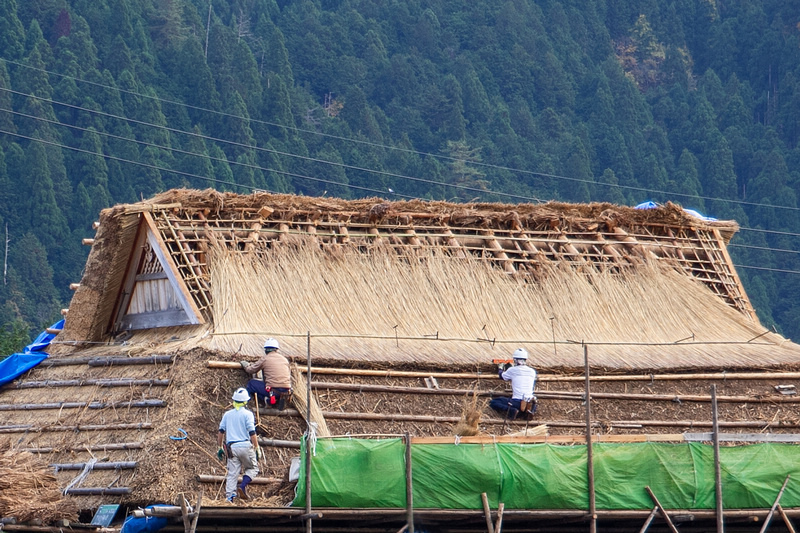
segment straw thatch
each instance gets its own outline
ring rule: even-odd
[[[652,262],[618,273],[593,270],[554,269],[534,283],[510,276],[474,258],[455,259],[434,251],[422,251],[412,260],[378,249],[367,255],[347,248],[333,253],[308,247],[293,249],[279,249],[260,257],[233,255],[217,250],[210,257],[215,326],[208,345],[214,350],[258,354],[263,336],[278,336],[290,352],[303,354],[306,331],[312,331],[315,357],[322,361],[373,362],[430,366],[486,364],[493,358],[504,357],[520,344],[529,349],[532,363],[539,368],[574,368],[583,366],[582,347],[568,344],[569,340],[600,345],[593,350],[593,364],[604,368],[745,367],[795,362],[799,353],[794,346],[783,348],[784,338],[772,333],[746,343],[766,330],[695,282],[673,269]]]
[[[62,519],[76,519],[78,509],[75,502],[63,496],[58,482],[52,471],[45,462],[30,453],[12,451],[9,446],[0,443],[0,517],[13,517],[20,521],[25,521],[35,518],[47,521]]]

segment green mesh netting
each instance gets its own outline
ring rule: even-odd
[[[588,509],[586,445],[514,444],[412,444],[412,471],[414,508],[480,509],[482,493],[486,493],[493,508],[502,501],[507,509]],[[644,488],[648,485],[667,509],[713,509],[715,505],[713,446],[697,443],[640,443],[620,444],[598,443],[593,446],[596,504],[598,509],[652,509],[653,503]],[[406,507],[405,446],[403,439],[319,439],[311,468],[312,505],[316,507]],[[769,443],[720,448],[724,508],[763,508],[771,506],[786,476],[800,479],[800,445]],[[800,506],[800,484],[789,483],[781,499],[783,507]],[[305,506],[305,440],[301,449],[303,461],[294,506]]]

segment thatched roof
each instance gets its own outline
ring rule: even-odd
[[[305,353],[307,332],[312,334],[314,359],[354,365],[479,365],[524,345],[532,354],[532,362],[542,368],[582,367],[582,342],[594,344],[594,365],[610,369],[763,367],[797,362],[797,347],[765,329],[758,322],[725,248],[738,227],[735,222],[700,220],[673,204],[646,210],[603,204],[462,204],[416,201],[389,202],[379,199],[345,200],[260,193],[246,196],[211,191],[174,190],[140,203],[104,210],[85,273],[71,305],[66,327],[56,343],[107,341],[124,326],[118,309],[132,282],[125,282],[137,247],[144,241],[142,226],[147,226],[168,259],[185,296],[190,335],[202,346],[219,351],[258,355],[264,336],[277,336],[291,352]],[[127,342],[152,342],[153,329],[137,334]]]
[[[198,476],[222,476],[225,467],[214,458],[216,427],[233,391],[247,380],[236,361],[258,356],[265,335],[278,337],[284,353],[305,365],[309,348],[314,367],[313,402],[333,435],[413,435],[451,438],[460,416],[472,412],[477,432],[499,436],[526,428],[524,421],[509,423],[484,405],[491,396],[505,393],[506,384],[496,378],[492,358],[505,358],[520,344],[531,352],[531,363],[540,370],[538,421],[559,433],[579,434],[586,429],[582,401],[583,341],[587,343],[592,371],[599,381],[592,384],[593,423],[597,433],[675,433],[710,430],[709,383],[719,384],[721,427],[781,432],[800,428],[793,416],[795,397],[781,395],[774,385],[800,385],[800,374],[757,372],[755,378],[735,371],[797,369],[799,347],[759,325],[724,247],[738,228],[734,222],[711,222],[692,217],[673,204],[647,211],[609,205],[525,205],[355,201],[262,194],[243,196],[207,191],[171,191],[148,201],[104,210],[82,280],[69,307],[65,328],[51,346],[52,357],[17,381],[0,389],[0,448],[33,452],[58,469],[55,475],[62,490],[74,482],[69,502],[85,509],[113,501],[136,505],[174,501],[178,493],[204,494],[204,506],[223,506],[220,481],[201,481]],[[258,435],[265,440],[264,484],[253,484],[254,506],[282,508],[292,499],[293,484],[284,479],[297,442],[305,429],[303,394],[296,394],[294,407],[282,413],[262,409]],[[164,317],[175,322],[171,327],[141,327]],[[80,480],[81,468],[96,459],[100,465]],[[231,369],[206,368],[208,360],[224,361]],[[157,309],[157,296],[170,306]],[[666,376],[682,368],[689,375]],[[153,292],[137,291],[145,282]]]

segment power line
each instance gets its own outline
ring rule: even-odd
[[[729,243],[727,247],[734,247],[752,249],[762,250],[776,252],[782,252],[789,253],[800,254],[800,251],[796,250],[775,248],[766,247],[749,245],[737,244],[733,244]]]
[[[800,211],[800,207],[784,206],[713,197],[617,184],[613,184],[521,169],[476,161],[464,160],[448,156],[420,151],[323,133],[252,118],[240,116],[158,97],[139,93],[35,67],[1,57],[0,60],[10,64],[106,89],[183,107],[190,109],[265,125],[290,130],[295,132],[311,134],[388,150],[394,150],[421,156],[433,157],[454,162],[463,162],[476,166],[547,178],[594,185],[599,185],[640,192],[713,201],[718,201],[747,206]],[[523,196],[476,188],[470,189],[485,194],[493,194],[503,196],[530,199]],[[424,178],[414,178],[388,173],[394,177],[424,181]],[[457,185],[440,182],[432,182],[441,185],[454,187]],[[370,172],[382,172],[377,170],[362,169],[355,167],[355,169]],[[328,164],[336,163],[319,160]],[[78,109],[92,111],[83,108]],[[303,157],[297,155],[291,157]]]
[[[488,190],[479,188],[393,173],[386,171],[365,168],[277,150],[214,137],[157,124],[150,123],[97,110],[89,109],[48,98],[27,94],[0,86],[0,90],[20,96],[39,100],[48,103],[129,122],[139,125],[151,127],[202,139],[235,146],[299,159],[354,170],[440,186],[484,194],[488,193],[500,196],[538,202],[540,201],[533,197]],[[55,121],[49,121],[66,127],[70,125]],[[25,115],[38,120],[48,120],[43,118]],[[385,194],[386,191],[376,191],[380,194]],[[161,147],[167,150],[173,150],[173,148]],[[200,157],[205,157],[200,154],[194,154]],[[404,197],[411,198],[415,197],[406,195]],[[306,176],[305,179],[314,179]],[[276,170],[271,170],[275,172],[283,172]],[[123,137],[119,138],[130,140]]]
[[[741,268],[757,270],[774,272],[794,274],[800,274],[800,271],[785,269],[778,269],[766,267],[755,266],[735,264],[733,265],[737,268]]]
[[[217,183],[238,187],[252,191],[264,191],[272,193],[277,192],[262,188],[230,182],[190,173],[126,159],[102,153],[95,152],[33,137],[0,129],[0,134],[7,134],[33,141],[96,156],[140,166],[156,170]],[[344,185],[337,182],[315,178],[308,178],[304,176],[296,175],[299,177],[340,185]],[[365,190],[369,192],[381,193],[383,192],[367,188],[350,185],[350,187],[357,189]]]
[[[207,154],[201,154],[176,148],[169,147],[132,138],[128,138],[109,133],[64,123],[15,111],[7,110],[7,112],[24,117],[86,132],[91,131],[99,135],[152,147],[181,154],[188,155],[245,167],[323,183],[333,185],[348,187],[378,194],[385,194],[384,191],[318,178],[275,169],[267,168],[256,165],[214,157]],[[252,190],[264,190],[263,188],[234,184],[234,185]],[[87,153],[105,157],[105,154],[82,150]],[[416,198],[409,195],[395,194],[397,196],[408,198]],[[67,145],[58,145],[67,148],[72,148]],[[230,183],[217,180],[221,183]],[[169,169],[161,169],[171,171]],[[124,160],[133,163],[132,161]]]

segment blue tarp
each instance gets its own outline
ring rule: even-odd
[[[702,220],[709,221],[717,221],[718,219],[712,217],[708,217],[703,215],[697,211],[696,210],[684,208],[684,212]]]
[[[15,379],[40,363],[49,356],[44,350],[49,346],[55,334],[49,333],[45,330],[30,344],[25,347],[21,353],[15,353],[0,361],[0,386],[1,386]],[[49,329],[62,329],[64,325],[63,319],[52,325]]]
[[[136,518],[131,515],[127,517],[124,522],[120,533],[154,533],[165,527],[168,522],[167,518],[159,517],[152,517]],[[149,505],[144,509],[151,509],[158,506],[163,506],[163,504]]]
[[[654,209],[658,207],[660,207],[656,203],[651,201],[647,201],[647,202],[642,203],[635,206],[635,209]]]

